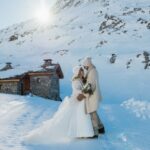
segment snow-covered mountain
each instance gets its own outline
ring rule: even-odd
[[[100,1],[102,4],[102,2],[106,2],[106,0],[102,1],[103,0],[57,0],[54,6],[55,9],[58,9],[59,12],[62,8],[63,9],[72,7],[76,7],[79,6],[83,4],[91,3]]]

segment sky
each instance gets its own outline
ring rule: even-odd
[[[47,7],[51,7],[55,0],[0,0],[0,29],[2,29],[17,23],[31,19],[34,17],[35,13],[40,6],[43,1],[49,6]]]

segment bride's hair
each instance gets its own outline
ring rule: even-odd
[[[79,75],[80,71],[84,71],[82,67],[80,65],[80,68],[78,68],[78,72],[74,73],[72,80],[73,81],[80,78]],[[76,71],[77,71],[77,70],[76,69]]]
[[[79,79],[79,78],[80,77],[76,76],[77,77],[73,76],[72,81],[76,81],[74,80]]]

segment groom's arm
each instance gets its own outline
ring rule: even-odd
[[[90,71],[87,79],[87,83],[83,86],[82,92],[88,96],[92,95],[94,92],[96,88],[96,78],[97,78],[96,74],[96,70],[94,69]]]
[[[88,76],[87,83],[88,84],[92,85],[91,86],[91,90],[94,92],[96,88],[96,79],[97,77],[96,70],[94,69],[90,71]]]

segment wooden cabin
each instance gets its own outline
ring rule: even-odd
[[[15,94],[24,95],[29,93],[30,91],[30,83],[29,76],[27,74],[23,74],[18,76],[13,77],[0,79],[0,92],[2,93]]]
[[[25,95],[31,93],[34,95],[40,96],[46,98],[54,100],[61,100],[60,95],[60,88],[59,79],[63,79],[64,77],[63,73],[59,64],[53,64],[51,59],[46,59],[44,64],[40,67],[42,67],[42,69],[38,71],[32,71],[13,77],[8,78],[4,78],[0,79],[0,93],[5,93],[14,94]]]

